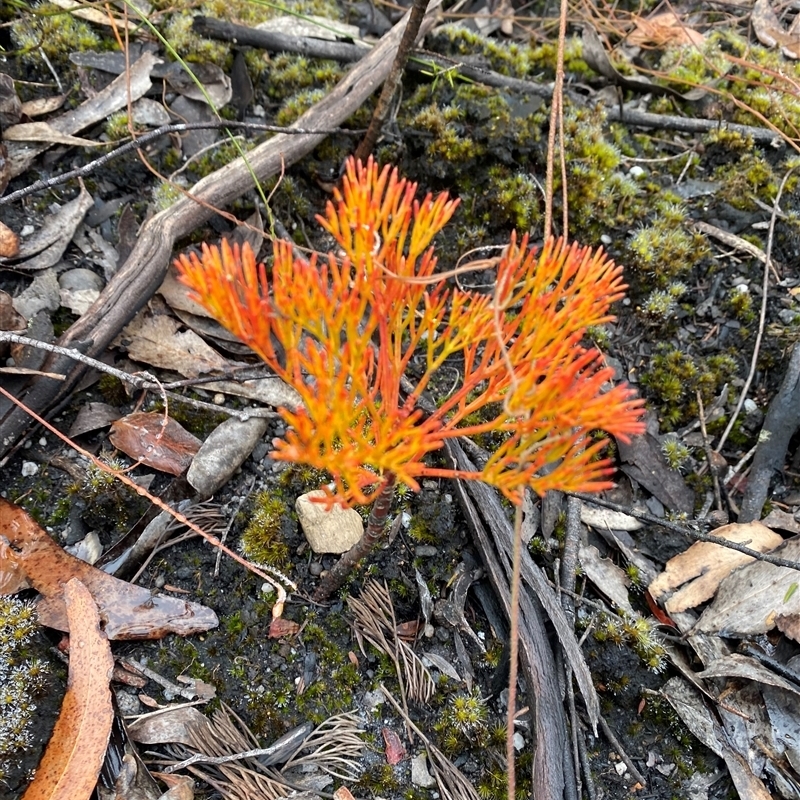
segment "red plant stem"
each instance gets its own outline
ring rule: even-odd
[[[360,540],[348,551],[342,555],[340,559],[322,579],[313,597],[314,602],[323,602],[339,589],[356,565],[373,550],[377,543],[383,539],[385,533],[387,520],[393,501],[396,476],[392,471],[384,474],[382,486],[372,506],[366,528]]]
[[[509,674],[506,740],[506,753],[508,769],[507,776],[507,789],[509,798],[515,798],[516,792],[515,753],[514,740],[516,709],[516,695],[519,657],[519,626],[520,602],[519,598],[521,575],[521,546],[523,513],[521,501],[515,507],[510,606],[509,659]]]

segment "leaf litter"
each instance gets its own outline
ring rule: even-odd
[[[42,624],[64,631],[69,629],[68,616],[64,595],[64,586],[72,578],[78,579],[88,589],[98,606],[104,623],[104,630],[109,639],[140,639],[161,638],[171,632],[185,635],[208,630],[219,623],[213,610],[199,604],[160,594],[113,577],[68,554],[22,509],[0,498],[0,534],[6,544],[4,561],[0,561],[0,573],[23,571],[30,584],[42,595],[36,607]]]

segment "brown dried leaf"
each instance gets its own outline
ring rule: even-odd
[[[209,731],[209,720],[199,711],[195,707],[179,706],[173,708],[163,709],[156,714],[143,716],[128,726],[128,733],[134,741],[144,744],[172,744],[179,743],[191,746],[198,731]]]
[[[98,25],[104,25],[113,27],[115,31],[120,29],[132,31],[139,28],[139,24],[136,15],[119,16],[118,14],[112,14],[111,9],[107,6],[100,8],[87,7],[76,0],[52,0],[53,4],[70,11],[73,16],[81,18]]]
[[[130,340],[127,346],[128,353],[132,359],[146,363],[156,367],[173,370],[188,378],[197,377],[205,373],[216,371],[226,371],[231,367],[230,363],[211,348],[198,336],[191,331],[177,333],[180,323],[169,317],[162,315],[151,317],[140,314],[126,327],[121,335],[123,340]]]
[[[41,228],[31,236],[25,239],[20,248],[19,257],[27,260],[15,265],[16,268],[34,270],[45,269],[60,261],[77,228],[94,202],[92,197],[82,185],[80,194],[72,200],[64,204],[57,212],[46,217]]]
[[[215,613],[207,607],[164,595],[153,595],[149,590],[120,580],[71,556],[55,543],[48,535],[22,508],[0,498],[0,536],[6,537],[33,587],[43,595],[36,606],[42,624],[64,631],[69,629],[64,602],[64,584],[76,577],[88,588],[99,608],[108,639],[158,639],[170,633],[185,635],[202,632],[217,626],[218,620]]]
[[[200,304],[189,297],[189,289],[177,279],[177,270],[171,265],[162,283],[157,291],[166,301],[173,310],[179,310],[187,312],[195,316],[211,319],[210,313]]]
[[[108,427],[112,423],[120,418],[120,414],[118,410],[108,404],[100,402],[90,402],[82,406],[70,428],[68,435],[71,438]]]
[[[9,75],[5,73],[0,73],[0,125],[4,128],[18,123],[22,115],[22,107],[20,99],[16,91],[13,78]]]
[[[590,24],[584,23],[582,36],[583,58],[591,68],[615,84],[636,92],[648,92],[664,94],[689,101],[698,100],[706,94],[706,89],[699,88],[691,90],[685,94],[681,94],[667,86],[661,86],[652,82],[647,76],[639,75],[632,77],[623,74],[613,65],[597,32]],[[633,437],[634,441],[640,437]]]
[[[629,44],[636,46],[649,45],[657,47],[664,47],[670,45],[693,45],[699,47],[705,43],[705,35],[691,28],[672,10],[668,10],[647,18],[634,16],[635,29],[628,35],[627,40]]]
[[[23,114],[28,117],[35,117],[53,113],[62,106],[68,95],[66,93],[49,97],[36,98],[22,103],[21,109]]]
[[[221,108],[230,102],[232,95],[231,80],[218,65],[203,62],[192,64],[192,77],[183,69],[170,70],[165,77],[170,87],[184,96],[192,100],[209,104],[216,108]],[[202,89],[197,85],[196,80],[202,84]]]
[[[82,138],[63,133],[44,121],[28,123],[21,123],[7,128],[4,132],[5,141],[41,142],[51,144],[61,144],[71,146],[94,147],[103,146],[105,143]]]
[[[581,545],[579,547],[579,559],[581,567],[594,586],[610,600],[616,608],[620,608],[631,614],[635,614],[629,599],[628,589],[630,582],[624,570],[609,559],[602,558],[597,547],[590,545]]]
[[[295,622],[282,618],[278,618],[271,621],[269,629],[268,637],[272,639],[294,636],[299,630],[300,626]]]
[[[109,684],[113,661],[108,639],[101,629],[98,611],[89,591],[79,580],[71,578],[64,589],[70,633],[70,654],[68,688],[50,741],[33,780],[22,800],[88,800],[96,784],[108,742],[114,715]]]
[[[110,441],[118,449],[149,467],[178,476],[185,472],[189,467],[202,442],[169,417],[165,418],[162,413],[148,412],[135,412],[114,421],[111,426]]]
[[[714,596],[721,582],[734,570],[753,561],[753,558],[723,546],[705,542],[696,542],[684,552],[673,558],[667,563],[664,570],[649,586],[649,590],[654,599],[672,615],[694,607]],[[772,550],[784,541],[781,537],[759,522],[741,524],[733,523],[716,529],[710,533],[720,538],[741,544],[759,552],[766,552]]]
[[[694,493],[688,486],[680,473],[669,468],[661,450],[661,441],[649,430],[645,434],[633,437],[629,443],[618,440],[618,447],[622,463],[620,469],[655,495],[664,505],[673,510],[690,512],[694,506]]]
[[[26,328],[26,319],[15,310],[13,303],[13,298],[6,292],[0,290],[0,330],[5,331],[11,331],[24,332]],[[2,249],[2,223],[0,223],[0,252]]]
[[[415,642],[419,633],[420,624],[419,620],[410,620],[396,625],[396,632],[398,637],[409,642]]]
[[[168,791],[161,795],[157,800],[193,800],[194,796],[194,781],[189,776],[175,775],[170,775],[162,773],[155,773],[155,775],[169,787]]]
[[[778,17],[770,4],[769,0],[756,0],[751,15],[751,19],[754,31],[760,42],[768,47],[775,47],[780,46],[784,56],[791,59],[800,59],[800,37],[785,31]]]
[[[738,752],[732,741],[733,737],[723,726],[698,691],[685,680],[679,677],[673,677],[661,688],[661,693],[673,707],[688,728],[700,742],[724,759],[737,793],[736,796],[750,800],[772,800],[772,796],[763,783],[754,773],[747,759]]]
[[[800,641],[800,571],[766,562],[756,561],[729,575],[721,584],[714,601],[703,613],[695,627],[695,631],[739,638],[766,632],[775,627],[794,640]],[[800,564],[800,539],[795,537],[774,550],[771,554]]]

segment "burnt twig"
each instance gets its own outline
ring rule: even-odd
[[[365,136],[359,144],[354,155],[364,163],[373,150],[388,116],[395,96],[399,87],[411,50],[419,35],[420,27],[428,5],[428,0],[413,0],[410,16],[397,50],[392,68],[385,81]]]

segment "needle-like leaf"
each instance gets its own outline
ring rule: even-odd
[[[302,396],[302,407],[280,410],[289,427],[285,438],[276,444],[275,458],[325,468],[334,478],[339,502],[367,503],[374,499],[387,473],[416,490],[421,476],[483,479],[518,503],[526,486],[541,494],[550,489],[594,491],[609,487],[610,462],[600,456],[605,441],[587,435],[601,429],[622,439],[641,431],[642,404],[626,385],[610,386],[614,370],[605,366],[600,352],[581,344],[588,327],[611,321],[610,307],[625,291],[621,269],[600,252],[550,239],[538,253],[513,235],[500,256],[489,264],[497,272],[493,295],[451,288],[437,273],[432,240],[454,214],[458,203],[444,193],[415,200],[416,187],[387,166],[382,170],[370,159],[366,165],[349,160],[343,185],[318,221],[335,240],[342,252],[308,260],[294,256],[290,243],[279,241],[274,244],[271,274],[247,246],[203,246],[201,254],[182,255],[176,262],[182,279],[208,311],[253,349]],[[502,442],[482,471],[468,474],[427,465],[425,457],[451,436],[499,432]],[[438,369],[457,358],[464,374],[460,385],[429,414],[417,405]],[[416,378],[410,395],[400,391],[413,357]]]

